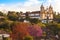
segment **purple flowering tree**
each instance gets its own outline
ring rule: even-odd
[[[36,24],[33,24],[35,25],[30,25],[32,26],[28,27],[28,32],[29,32],[31,36],[35,36],[39,37],[42,36],[42,29],[40,28],[41,27]]]

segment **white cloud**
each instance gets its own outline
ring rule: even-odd
[[[37,0],[29,0],[25,2],[24,5],[25,6],[30,6],[41,3]]]
[[[47,6],[49,6],[51,4],[53,8],[54,11],[59,12],[60,12],[60,0],[47,0],[44,5]]]
[[[43,2],[44,6],[49,6],[51,3],[52,7],[53,5],[54,11],[60,12],[60,0],[42,0],[44,1],[40,0],[41,1],[37,0],[27,0],[26,2],[22,3],[10,4],[11,5],[4,4],[0,4],[0,10],[5,10],[18,11],[24,11],[22,12],[31,11],[35,11],[40,10],[40,6]]]
[[[11,4],[10,5],[5,5],[3,6],[1,5],[0,7],[1,7],[0,9],[2,9],[2,10],[11,10],[12,11],[13,10],[13,11],[23,11],[23,12],[26,12],[27,11],[37,10],[39,6],[37,5],[40,3],[38,0],[27,0],[26,2],[23,3]],[[2,6],[2,7],[1,6]]]
[[[55,0],[54,4],[53,5],[55,11],[60,12],[60,0]]]

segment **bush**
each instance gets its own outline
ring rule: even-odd
[[[31,21],[29,22],[37,24],[39,21],[39,19],[35,18],[29,20]]]
[[[24,40],[33,40],[33,37],[31,36],[28,36],[24,37]]]

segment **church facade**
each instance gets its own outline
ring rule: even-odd
[[[40,10],[40,17],[41,21],[46,23],[47,22],[53,21],[53,16],[54,12],[52,6],[50,4],[49,8],[47,8],[45,9],[43,5],[41,5]]]

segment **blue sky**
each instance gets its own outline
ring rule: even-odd
[[[0,0],[0,3],[15,3],[22,2],[22,3],[26,1],[27,0]]]
[[[52,6],[54,10],[55,11],[60,12],[60,0],[0,0],[0,11],[4,10],[9,11],[24,11],[22,12],[29,11],[35,11],[40,10],[40,7],[42,3],[44,6],[45,7],[49,6],[48,7],[50,6],[48,5],[52,5]]]
[[[30,0],[0,0],[1,5],[2,3],[6,4],[10,4],[13,3],[11,4],[16,3],[20,3],[18,2],[23,3]],[[39,0],[37,1],[41,1],[45,2],[47,0]]]

